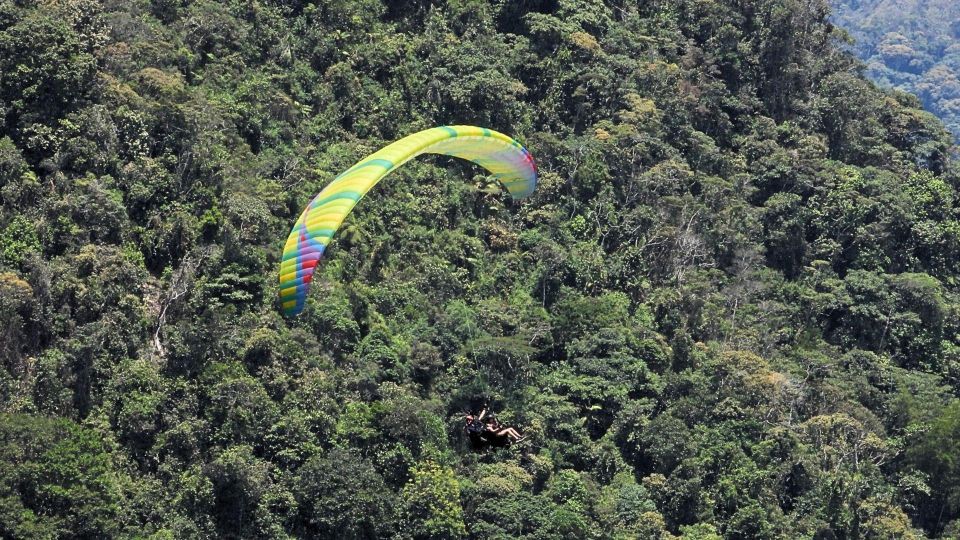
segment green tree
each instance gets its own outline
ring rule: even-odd
[[[460,503],[460,492],[458,482],[451,469],[444,468],[431,460],[414,467],[411,480],[401,491],[401,503],[403,507],[403,529],[413,538],[427,538],[452,539],[465,537],[467,532]]]
[[[3,534],[13,537],[54,536],[72,538],[113,535],[118,533],[118,524],[123,513],[118,487],[119,479],[112,467],[111,458],[97,433],[67,420],[5,414],[0,417],[0,455],[0,491]]]

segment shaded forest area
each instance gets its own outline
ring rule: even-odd
[[[0,0],[0,536],[15,538],[489,538],[828,539],[954,537],[960,533],[960,230],[957,175],[948,131],[909,94],[883,91],[866,80],[831,23],[827,0],[520,0],[330,0],[316,4],[287,0]],[[478,167],[447,158],[418,159],[390,176],[358,206],[329,249],[304,314],[288,321],[278,313],[276,272],[283,240],[303,206],[333,176],[381,145],[423,128],[454,123],[483,125],[519,138],[537,159],[542,178],[533,198],[516,204]],[[520,447],[471,453],[462,434],[463,413],[485,402],[531,438]]]
[[[898,89],[919,96],[925,108],[940,117],[956,139],[960,141],[960,3],[953,0],[833,0],[836,23],[848,30],[855,40],[853,51],[867,63],[867,76],[882,86]]]

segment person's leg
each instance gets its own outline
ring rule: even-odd
[[[498,435],[508,436],[511,440],[515,441],[522,437],[520,435],[513,427],[505,428],[498,432]]]

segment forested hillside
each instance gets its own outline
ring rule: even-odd
[[[521,0],[329,0],[315,4],[288,0],[0,0],[0,536],[12,538],[494,538],[821,539],[956,537],[960,532],[960,179],[950,158],[951,135],[912,95],[883,91],[865,80],[831,23],[827,0]],[[422,158],[395,172],[361,201],[327,251],[303,315],[287,320],[279,313],[277,274],[284,239],[306,202],[337,174],[382,145],[418,130],[444,124],[473,124],[498,130],[523,141],[539,164],[540,184],[531,199],[514,203],[481,168],[451,158]],[[530,438],[516,447],[472,453],[462,432],[464,413],[485,403]]]
[[[939,116],[953,133],[954,137],[960,140],[960,2],[953,0],[833,0],[836,23],[847,29],[855,40],[853,48],[857,55],[867,63],[867,75],[882,85],[913,93],[920,97],[925,108]]]

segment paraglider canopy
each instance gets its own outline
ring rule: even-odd
[[[346,217],[361,198],[386,175],[414,157],[427,153],[447,155],[469,160],[487,169],[515,199],[526,197],[535,190],[537,179],[537,170],[532,158],[523,146],[508,136],[489,129],[471,126],[443,126],[422,131],[399,140],[366,157],[332,180],[307,206],[293,227],[284,247],[279,273],[281,306],[286,317],[295,316],[303,309],[315,269],[326,247]]]

